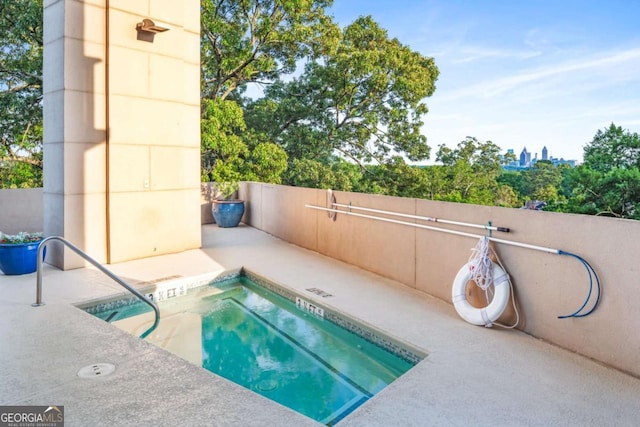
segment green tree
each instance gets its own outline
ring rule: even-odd
[[[294,72],[298,60],[320,54],[327,49],[333,49],[340,30],[325,13],[325,8],[331,6],[333,0],[201,0],[201,43],[202,97],[209,99],[220,98],[224,100],[238,91],[244,91],[249,83],[268,84],[282,75]]]
[[[559,191],[562,181],[562,175],[559,168],[549,161],[542,160],[535,163],[533,167],[528,169],[524,172],[525,188],[525,195],[528,200],[541,200],[546,202],[550,205],[556,205],[562,202],[563,198]]]
[[[279,145],[267,142],[262,142],[257,144],[253,150],[252,149],[245,163],[244,172],[244,179],[252,181],[256,181],[269,183],[280,184],[282,180],[282,175],[287,167],[287,154]]]
[[[238,181],[242,179],[241,172],[244,165],[244,160],[249,154],[248,148],[240,135],[244,132],[246,128],[243,118],[243,111],[236,102],[219,99],[202,100],[201,138],[202,158],[203,165],[201,171],[203,181],[210,180],[216,182]]]
[[[31,164],[27,162],[19,161],[14,162],[9,161],[5,162],[0,162],[0,188],[36,188],[42,186],[42,169],[39,167],[35,167]]]
[[[572,192],[568,202],[568,211],[598,215],[605,215],[626,218],[640,219],[640,135],[633,133],[611,124],[609,128],[597,132],[592,142],[586,145],[584,149],[584,163],[570,172],[567,179]]]
[[[0,185],[12,187],[42,186],[42,48],[43,44],[42,17],[43,4],[41,0],[0,0],[0,37],[2,41],[0,48]]]
[[[259,180],[278,183],[287,163],[287,157],[282,148],[274,144],[267,133],[247,129],[241,109],[242,101],[241,95],[249,84],[269,84],[282,75],[295,71],[298,61],[304,58],[313,57],[334,48],[340,30],[325,13],[325,8],[332,4],[332,0],[203,0],[201,4],[202,116],[202,178],[217,180]]]
[[[422,169],[423,173],[425,174],[426,180],[425,192],[422,197],[431,200],[445,200],[447,194],[450,190],[448,174],[449,166],[439,165],[433,165]]]
[[[489,205],[498,204],[502,205],[515,203],[517,199],[512,191],[507,190],[497,179],[502,171],[501,165],[503,157],[500,153],[500,147],[490,141],[482,142],[474,137],[468,137],[454,149],[449,148],[444,145],[440,145],[435,159],[443,164],[441,173],[445,176],[445,184],[434,197],[435,199],[459,202]]]
[[[640,168],[640,138],[637,133],[631,133],[612,123],[606,130],[598,130],[592,141],[584,147],[584,165],[589,168],[595,171],[604,172],[610,171],[614,168]]]
[[[438,71],[433,59],[412,51],[395,39],[389,39],[387,33],[369,17],[362,17],[343,30],[341,41],[336,50],[329,50],[319,59],[307,63],[302,74],[288,81],[281,80],[266,88],[265,97],[247,105],[247,125],[283,146],[291,159],[306,159],[327,163],[336,155],[360,165],[364,169],[373,161],[384,164],[400,154],[411,160],[428,159],[429,151],[425,136],[421,134],[422,116],[428,111],[423,99],[433,94]]]
[[[516,207],[521,205],[521,202],[517,193],[508,185],[499,185],[495,194],[494,199],[494,205],[504,207]]]
[[[314,188],[319,188],[334,189],[344,191],[353,191],[360,176],[359,172],[346,165],[345,161],[337,158],[333,159],[331,163],[324,163],[313,159],[297,158],[293,158],[285,174],[285,181],[290,185]]]
[[[202,181],[231,182],[242,180],[250,180],[274,183],[280,183],[282,174],[287,167],[287,156],[282,148],[274,144],[266,142],[258,142],[251,148],[242,137],[246,130],[242,109],[235,101],[215,99],[213,100],[203,100],[203,116],[201,122],[202,155],[203,165],[202,170]]]
[[[568,178],[573,189],[566,211],[585,214],[611,216],[623,218],[640,219],[640,170],[636,168],[614,168],[606,172],[596,171],[583,164],[573,170]]]
[[[511,151],[507,151],[509,152],[504,153],[501,158],[501,164],[504,166],[510,165],[513,162],[517,160],[517,157],[515,153]]]
[[[372,172],[368,179],[371,193],[382,193],[386,195],[419,198],[424,198],[428,190],[428,182],[427,177],[422,168],[409,165],[401,157],[397,156],[378,166],[371,168]]]
[[[528,191],[528,187],[526,182],[525,177],[524,171],[516,170],[518,171],[507,170],[503,170],[497,178],[497,183],[505,185],[510,187],[517,196],[522,202],[527,198]]]

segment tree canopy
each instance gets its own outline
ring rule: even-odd
[[[412,51],[397,40],[389,38],[386,31],[369,17],[362,17],[341,30],[324,11],[331,1],[244,0],[240,1],[204,2],[202,17],[203,108],[210,99],[237,102],[244,112],[241,138],[230,138],[238,145],[235,149],[252,151],[261,144],[275,144],[286,151],[289,170],[282,175],[286,184],[307,185],[313,182],[335,183],[350,188],[360,187],[362,180],[343,160],[358,164],[363,169],[371,162],[395,164],[394,156],[402,155],[411,160],[428,159],[429,147],[421,131],[422,117],[427,111],[424,99],[434,92],[438,71],[433,59]],[[225,175],[248,180],[237,161],[234,165],[213,150],[207,133],[211,127],[203,125],[203,176],[220,176],[216,168],[226,169]],[[249,86],[258,83],[264,88],[264,96],[256,99],[242,97]],[[212,111],[203,109],[203,120],[210,120]]]
[[[287,81],[279,80],[267,88],[263,98],[249,104],[247,110],[247,123],[284,147],[290,157],[324,160],[336,155],[360,164],[376,161],[382,163],[399,154],[405,155],[410,160],[428,159],[429,147],[421,131],[423,115],[428,111],[423,99],[433,94],[438,73],[433,59],[412,51],[395,39],[389,39],[387,33],[369,17],[361,17],[343,30],[340,42],[337,48],[306,64],[302,74]]]
[[[609,127],[603,130],[598,130],[592,141],[584,147],[584,165],[592,170],[600,172],[607,172],[615,168],[640,168],[640,138],[637,133],[632,133],[612,123]]]
[[[202,73],[202,96],[206,99],[220,98],[224,100],[236,92],[244,92],[248,83],[261,83],[268,84],[282,75],[292,73],[296,68],[297,61],[307,57],[315,56],[334,47],[339,29],[325,13],[325,9],[332,4],[333,0],[201,0],[201,51]]]
[[[586,214],[603,215],[627,218],[640,219],[640,135],[622,129],[612,123],[607,129],[598,131],[591,142],[584,147],[584,163],[573,170],[567,178],[568,185],[571,189],[568,210]]]
[[[9,187],[34,186],[42,186],[42,52],[43,42],[42,11],[43,5],[41,0],[0,0],[0,35],[2,42],[0,49],[0,185]]]
[[[491,141],[483,142],[474,137],[467,137],[464,141],[460,142],[454,150],[443,145],[440,146],[435,159],[443,164],[439,176],[435,176],[442,184],[438,194],[435,198],[443,200],[481,204],[501,204],[508,203],[503,200],[499,201],[495,198],[498,194],[502,198],[506,197],[505,189],[498,191],[502,186],[497,180],[502,170],[502,158],[499,147]]]

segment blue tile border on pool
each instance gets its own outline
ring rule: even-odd
[[[343,315],[323,305],[313,302],[323,309],[325,319],[389,352],[402,359],[414,365],[423,360],[426,356],[421,356],[394,341],[383,334],[363,326],[354,319],[350,319]],[[239,277],[246,277],[257,284],[296,304],[296,299],[299,295],[257,274],[243,269]]]
[[[154,285],[154,289],[139,289],[144,294],[157,302],[162,301],[170,298],[160,297],[157,296],[171,290],[178,290],[186,292],[175,292],[176,296],[185,294],[188,290],[200,287],[235,279],[242,276],[241,270],[238,270],[213,277],[210,275],[205,275],[197,277],[183,277],[163,283],[147,284]],[[141,302],[139,298],[127,293],[112,297],[103,299],[94,303],[88,302],[76,304],[77,307],[92,315],[101,312],[115,309]],[[137,288],[142,284],[138,283]]]

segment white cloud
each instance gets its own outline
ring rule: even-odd
[[[504,59],[512,59],[519,60],[532,58],[541,55],[541,51],[531,50],[524,51],[520,50],[497,49],[478,47],[468,47],[460,49],[459,53],[464,57],[452,60],[452,63],[457,64],[462,64],[487,59],[495,59],[499,58]]]
[[[640,70],[640,48],[607,55],[598,54],[591,58],[550,65],[532,70],[528,70],[517,74],[473,84],[442,95],[447,101],[472,97],[488,98],[497,97],[521,87],[552,78],[564,76],[568,79],[576,78],[583,79],[584,73],[605,68],[605,72],[611,70],[614,77],[614,82],[635,79],[640,80],[640,76],[630,70]],[[623,68],[624,72],[620,73],[618,67],[628,66],[629,68]],[[571,85],[571,80],[564,80],[566,84]],[[606,80],[601,84],[609,84]]]

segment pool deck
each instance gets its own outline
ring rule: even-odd
[[[428,357],[338,424],[342,427],[407,426],[637,426],[640,421],[640,380],[517,331],[473,326],[463,322],[449,304],[376,275],[298,247],[246,226],[228,230],[205,224],[202,249],[106,266],[133,285],[218,274],[244,267],[298,292],[307,298],[350,315],[428,353]],[[22,276],[0,276],[0,405],[64,405],[65,426],[317,426],[321,425],[118,329],[76,308],[73,304],[122,293],[122,288],[93,267],[63,272],[47,265],[44,270],[43,299],[46,305],[34,309],[36,273]],[[117,369],[108,376],[86,379],[76,376],[80,368],[98,363],[112,363]],[[333,295],[324,299],[305,289],[318,288]]]

